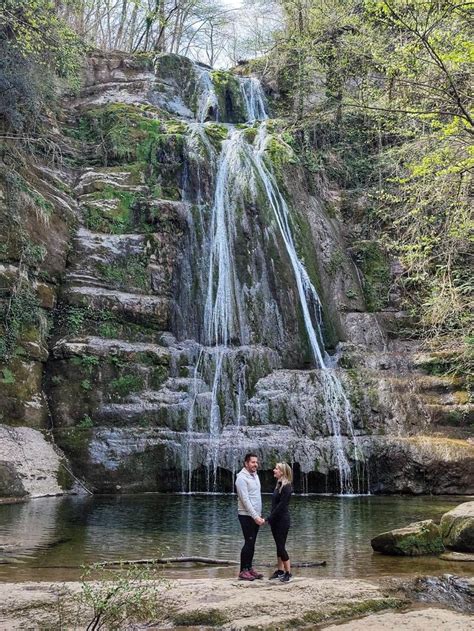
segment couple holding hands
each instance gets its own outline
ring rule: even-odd
[[[235,485],[238,497],[238,516],[245,542],[241,552],[239,580],[251,581],[263,578],[263,575],[255,571],[252,566],[256,539],[260,526],[269,523],[276,546],[277,556],[277,568],[269,579],[278,579],[282,582],[289,582],[292,576],[289,557],[285,547],[287,537],[290,526],[290,517],[288,506],[292,491],[292,469],[287,463],[277,463],[272,471],[277,482],[272,497],[272,503],[270,515],[265,519],[261,516],[262,512],[261,486],[257,472],[259,464],[257,455],[249,452],[244,458],[244,466],[237,476]]]

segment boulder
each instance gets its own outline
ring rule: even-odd
[[[443,541],[445,546],[455,550],[466,552],[474,552],[474,501],[462,503],[452,510],[444,514],[441,519],[441,530]]]
[[[435,554],[443,552],[444,548],[439,527],[433,520],[426,520],[418,522],[414,522],[403,528],[392,530],[378,535],[371,540],[373,550],[385,554],[403,556],[417,556],[429,554]]]
[[[474,563],[474,554],[470,553],[465,553],[452,551],[448,551],[440,555],[440,560],[450,561],[470,563]]]

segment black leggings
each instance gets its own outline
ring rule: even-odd
[[[275,524],[271,523],[271,529],[273,537],[275,541],[277,552],[277,556],[284,562],[289,561],[289,556],[286,550],[285,546],[290,526],[289,520],[283,520]]]
[[[239,515],[238,517],[241,526],[245,541],[244,545],[241,550],[240,569],[241,571],[250,569],[252,567],[256,538],[260,527],[257,525],[252,517],[245,515]]]

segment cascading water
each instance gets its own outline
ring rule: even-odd
[[[253,160],[280,229],[295,277],[306,330],[310,343],[314,361],[321,370],[321,374],[324,384],[323,390],[324,396],[325,418],[329,432],[333,435],[336,463],[338,468],[341,494],[350,494],[354,492],[351,469],[344,447],[341,429],[341,419],[344,423],[346,434],[350,436],[356,450],[360,453],[354,431],[350,404],[339,379],[330,365],[330,359],[325,352],[322,333],[322,306],[318,295],[301,260],[297,254],[289,223],[289,209],[277,185],[275,178],[265,164],[264,155],[268,138],[266,124],[262,122],[253,149]],[[361,491],[359,482],[356,490]]]
[[[223,420],[221,416],[223,372],[231,346],[248,343],[250,329],[241,295],[234,250],[237,207],[244,191],[250,191],[255,203],[259,191],[263,190],[265,199],[272,211],[292,268],[306,333],[309,341],[315,365],[320,371],[324,399],[323,412],[328,431],[332,438],[335,464],[338,471],[340,492],[347,494],[364,492],[360,480],[353,485],[351,467],[346,454],[344,433],[354,448],[356,462],[361,454],[354,431],[350,404],[330,358],[325,352],[322,328],[322,311],[320,299],[302,261],[298,256],[292,234],[289,208],[265,159],[265,153],[268,142],[265,101],[261,86],[256,78],[241,79],[241,92],[246,109],[248,123],[261,122],[253,144],[246,139],[245,130],[228,125],[229,132],[219,155],[206,138],[204,122],[211,111],[217,120],[217,98],[209,73],[200,67],[198,70],[202,91],[199,97],[197,116],[199,123],[191,126],[191,144],[197,140],[203,144],[211,164],[215,165],[214,195],[210,218],[208,245],[208,276],[204,310],[204,340],[213,366],[207,456],[208,490],[217,490],[217,472]],[[233,408],[234,425],[238,426],[245,417],[245,364],[239,367],[237,399]],[[194,375],[195,388],[188,418],[188,437],[193,433],[199,364],[204,357],[201,353]],[[185,490],[192,491],[192,475],[193,457],[191,444],[188,439],[186,455],[188,472]]]
[[[244,99],[247,115],[247,122],[252,123],[256,121],[262,121],[268,119],[268,116],[265,101],[265,96],[260,81],[256,78],[250,77],[248,78],[241,79],[241,91]]]
[[[209,116],[218,122],[219,116],[218,100],[210,72],[204,68],[195,65],[200,89],[198,97],[196,117],[199,123],[204,123]]]
[[[212,483],[215,490],[216,484],[220,432],[222,424],[218,398],[224,360],[227,348],[231,341],[243,342],[245,327],[245,311],[241,302],[234,258],[234,240],[235,218],[234,213],[241,183],[240,176],[243,172],[241,162],[242,130],[231,129],[228,137],[223,143],[218,166],[214,199],[211,215],[211,230],[208,287],[205,311],[206,343],[215,347],[215,364],[211,403],[209,463],[212,468]]]

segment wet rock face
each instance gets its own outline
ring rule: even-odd
[[[403,528],[397,529],[378,535],[371,540],[371,545],[374,551],[389,555],[406,556],[419,556],[429,554],[435,554],[443,552],[444,548],[441,536],[440,528],[431,519],[419,522],[413,523]]]
[[[464,552],[474,552],[474,502],[467,502],[458,506],[454,509],[443,515],[441,522],[441,528],[444,544],[448,547],[452,549]]]

